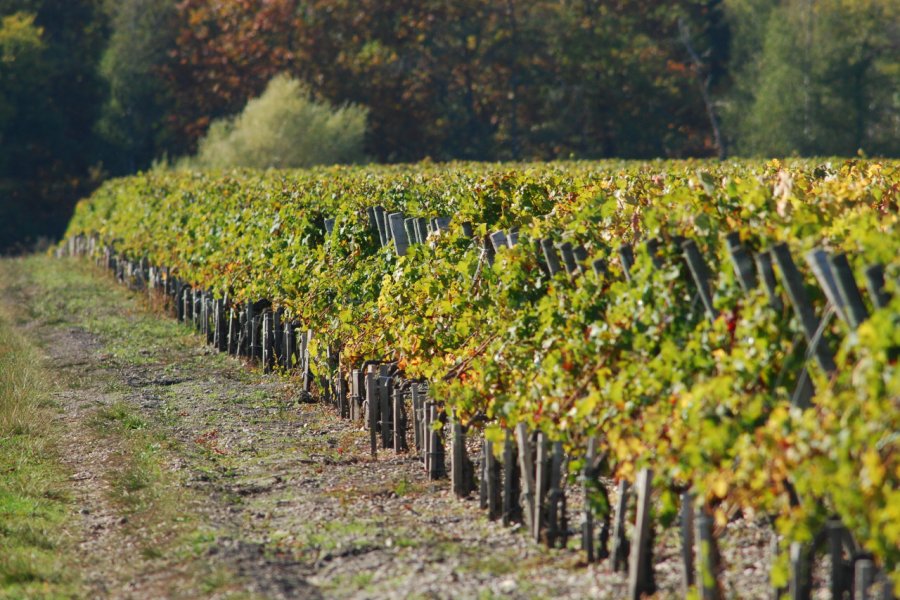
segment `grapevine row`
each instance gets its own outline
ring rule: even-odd
[[[293,326],[283,331],[316,331],[305,343],[306,356],[329,355],[332,362],[303,365],[309,374],[356,373],[345,390],[337,378],[333,393],[365,388],[363,361],[388,363],[409,382],[430,381],[428,395],[452,422],[454,435],[479,428],[498,461],[518,430],[519,460],[535,457],[534,474],[551,454],[567,457],[568,471],[633,483],[643,471],[659,491],[663,519],[687,499],[721,525],[735,509],[773,516],[784,543],[804,544],[836,516],[883,571],[898,579],[900,381],[896,369],[898,334],[897,163],[855,161],[833,165],[762,163],[721,165],[701,163],[419,166],[410,168],[334,169],[292,173],[148,174],[108,184],[77,210],[69,235],[92,234],[128,258],[168,266],[170,277],[207,291],[225,307],[253,306]],[[587,486],[597,514],[611,514],[601,485]],[[395,237],[374,208],[407,218]],[[818,270],[797,271],[793,256],[805,256]],[[856,280],[869,282],[869,299],[853,296]],[[775,568],[775,583],[785,583],[784,569]],[[396,237],[427,242],[400,246]],[[525,517],[533,527],[540,509]]]

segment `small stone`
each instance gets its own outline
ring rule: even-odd
[[[512,579],[505,579],[499,583],[498,588],[501,593],[506,594],[511,594],[516,591],[517,587],[516,582]]]

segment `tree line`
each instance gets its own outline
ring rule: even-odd
[[[0,0],[0,247],[60,232],[75,200],[103,178],[148,168],[153,162],[193,154],[213,121],[236,114],[276,76],[286,73],[302,83],[316,99],[339,106],[353,104],[367,109],[365,154],[379,162],[462,159],[483,160],[761,155],[900,155],[900,5],[890,0],[680,0],[665,3],[648,0],[89,0]]]

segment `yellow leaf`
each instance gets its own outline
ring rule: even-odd
[[[713,482],[711,488],[713,492],[716,496],[720,498],[724,498],[727,494],[728,490],[728,483],[723,477],[719,476]]]

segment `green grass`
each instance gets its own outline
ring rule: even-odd
[[[68,516],[73,510],[66,493],[67,476],[58,459],[54,444],[53,417],[48,393],[54,385],[42,368],[34,350],[22,336],[14,332],[0,313],[0,598],[63,598],[76,596],[77,578],[65,557],[70,555],[66,534]]]
[[[103,354],[102,364],[140,367],[151,363],[175,374],[224,359],[196,353],[196,343],[189,328],[141,311],[142,297],[125,292],[91,265],[34,256],[0,263],[3,290],[18,301],[0,306],[0,345],[0,599],[85,597],[77,573],[83,562],[69,540],[78,539],[80,524],[74,504],[67,501],[68,477],[53,452],[53,417],[58,411],[48,394],[53,381],[64,388],[97,388],[110,404],[97,403],[95,409],[84,416],[85,438],[110,450],[102,467],[108,499],[115,513],[124,517],[121,530],[137,542],[136,553],[122,564],[106,565],[111,589],[143,569],[162,569],[173,574],[167,585],[181,594],[236,586],[237,575],[214,566],[204,552],[222,532],[203,523],[197,507],[204,499],[181,485],[181,474],[170,467],[179,443],[166,432],[165,423],[177,422],[178,414],[163,414],[160,422],[125,399],[132,390],[111,369],[70,370],[64,378],[41,371],[37,350],[13,328],[20,325],[25,332],[34,321],[55,328],[79,329],[95,335],[88,351]],[[180,363],[159,364],[177,355],[183,358]]]
[[[181,499],[173,496],[171,490],[176,489],[171,475],[164,467],[166,439],[157,432],[151,430],[145,420],[135,413],[135,409],[124,402],[118,401],[108,406],[100,407],[90,421],[98,434],[120,442],[114,468],[110,473],[111,495],[113,500],[129,514],[158,512],[175,513]]]
[[[108,425],[117,423],[127,430],[141,430],[146,427],[146,423],[138,416],[133,413],[127,405],[122,402],[117,402],[110,406],[102,408],[98,411],[96,421],[99,424]]]
[[[27,318],[50,324],[80,327],[103,338],[103,351],[110,359],[135,366],[146,365],[154,361],[150,351],[164,344],[169,354],[189,354],[196,345],[192,337],[192,330],[173,320],[152,317],[142,310],[142,296],[129,295],[112,280],[97,268],[85,262],[72,259],[56,260],[38,255],[7,263],[6,273],[19,280],[14,285],[20,287],[34,286],[40,290],[40,294],[30,299],[27,306]],[[203,356],[204,362],[220,360],[218,356]]]

